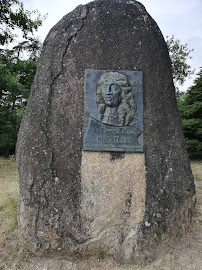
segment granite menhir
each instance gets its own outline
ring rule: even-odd
[[[45,41],[25,114],[19,132],[17,147],[17,158],[20,180],[20,192],[18,222],[19,239],[30,251],[40,254],[50,253],[60,255],[68,254],[95,255],[102,251],[120,260],[151,260],[166,251],[185,230],[190,225],[195,199],[195,191],[193,178],[187,153],[180,118],[178,113],[167,46],[157,25],[147,12],[142,4],[136,1],[114,0],[98,0],[85,5],[81,5],[61,19],[50,31]],[[123,153],[82,151],[85,69],[143,71],[143,95],[144,153]]]

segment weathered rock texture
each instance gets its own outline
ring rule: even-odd
[[[101,250],[119,259],[142,260],[150,260],[171,245],[176,238],[184,232],[190,222],[194,203],[194,185],[176,102],[167,47],[159,28],[141,4],[135,1],[115,0],[99,0],[77,8],[72,12],[63,17],[61,21],[53,27],[45,40],[41,57],[25,115],[20,129],[17,147],[17,156],[20,178],[19,227],[19,238],[29,249],[40,254],[46,251],[64,254],[97,254]],[[126,154],[82,152],[84,92],[84,79],[85,69],[116,70],[143,70],[144,90],[144,154]]]

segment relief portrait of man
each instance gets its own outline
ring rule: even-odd
[[[138,119],[137,110],[137,106],[132,93],[132,90],[129,84],[126,76],[118,72],[107,72],[102,74],[97,84],[96,101],[98,109],[98,120],[105,124],[117,126],[127,126],[131,124],[135,124]]]

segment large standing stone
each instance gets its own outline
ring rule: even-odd
[[[27,108],[19,133],[17,148],[17,158],[20,178],[19,227],[19,238],[31,251],[41,253],[45,251],[65,253],[98,254],[101,250],[115,258],[132,260],[141,259],[152,259],[171,245],[176,238],[184,232],[190,222],[194,203],[194,185],[179,115],[178,114],[167,46],[157,25],[140,2],[120,0],[98,0],[77,8],[65,16],[52,28],[45,41]],[[132,70],[143,71],[144,111],[144,153],[82,152],[84,97],[84,83],[85,69],[114,70]]]

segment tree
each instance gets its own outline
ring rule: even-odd
[[[37,10],[31,11],[31,12],[27,10],[24,9],[23,3],[17,0],[0,0],[0,44],[3,45],[7,44],[13,41],[16,36],[12,31],[18,29],[22,30],[23,38],[27,38],[29,33],[33,34],[34,30],[35,30],[39,29],[37,28],[42,25],[42,22],[45,17],[42,17]]]
[[[188,150],[190,157],[195,159],[202,158],[202,70],[200,70],[200,71],[197,78],[195,79],[194,84],[186,93],[183,99],[178,102],[178,106],[181,117],[186,141]]]
[[[27,39],[19,43],[18,44],[18,45],[13,47],[13,52],[17,54],[18,58],[21,58],[21,53],[23,56],[24,50],[29,55],[29,59],[35,61],[39,58],[41,51],[42,44],[41,43],[38,38],[28,37],[27,38]]]
[[[190,76],[194,71],[188,63],[187,64],[188,59],[192,59],[190,55],[193,50],[189,50],[187,44],[182,45],[178,39],[176,40],[175,40],[173,35],[170,39],[168,36],[166,41],[172,66],[172,70],[173,78],[175,85],[177,85],[177,83],[181,85],[185,82],[186,78]]]
[[[186,92],[180,92],[177,86],[183,84],[187,77],[188,77],[195,72],[188,63],[188,59],[191,59],[190,55],[193,50],[188,50],[188,44],[182,45],[179,40],[175,40],[173,35],[171,38],[167,38],[167,44],[171,61],[172,67],[173,78],[176,89],[176,95],[178,103],[178,108],[181,116],[183,128],[187,146],[188,152],[191,158],[195,159],[202,158],[202,118],[201,120],[202,112],[202,71],[200,71],[198,75],[199,77],[194,81],[194,85]]]
[[[193,50],[194,49],[189,50],[188,45],[189,44],[184,44],[184,45],[180,43],[180,40],[175,40],[174,36],[173,35],[170,39],[167,35],[167,39],[166,41],[171,61],[171,65],[174,84],[175,84],[176,96],[177,100],[178,100],[182,99],[185,93],[184,92],[180,92],[178,85],[183,85],[187,77],[188,77],[195,72],[194,71],[188,63],[188,59],[192,59],[190,55]]]
[[[21,29],[23,34],[24,40],[22,41],[11,49],[0,49],[0,155],[5,155],[6,157],[10,154],[15,153],[15,146],[17,138],[17,134],[22,118],[25,109],[31,86],[36,70],[38,59],[40,52],[41,44],[38,39],[33,36],[28,36],[28,34],[33,34],[33,30],[37,30],[42,23],[41,15],[36,11],[31,12],[24,10],[23,4],[16,0],[0,0],[1,27],[0,28],[0,42],[3,46],[16,38],[13,32],[17,28]],[[26,51],[27,59],[24,59],[23,53]],[[33,14],[38,16],[37,19],[32,19]]]
[[[22,60],[15,56],[14,53],[8,50],[4,52],[4,57],[0,57],[0,123],[0,154],[7,156],[15,152],[15,146],[17,138],[17,134],[22,118],[25,109],[31,86],[36,71],[37,65],[37,61],[33,61],[32,59]]]

